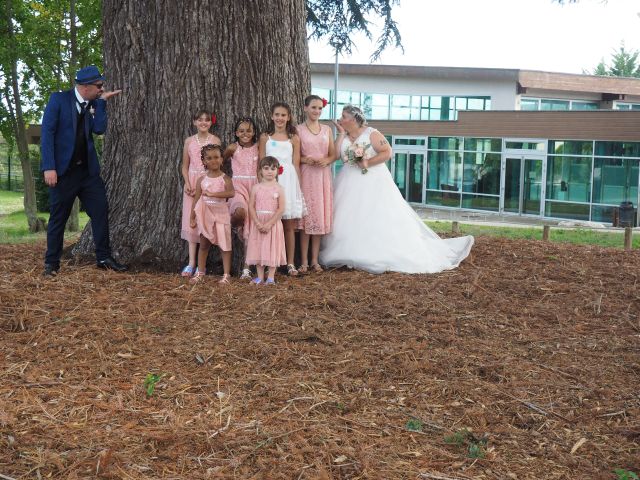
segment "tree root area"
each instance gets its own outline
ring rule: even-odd
[[[434,275],[370,274],[340,268],[293,278],[278,275],[278,286],[251,286],[234,278],[230,285],[220,285],[214,275],[193,286],[176,274],[104,272],[91,265],[64,264],[55,280],[40,277],[43,245],[0,245],[0,478],[245,479],[578,479],[615,479],[614,468],[640,472],[640,251],[479,237],[471,255],[458,269]]]

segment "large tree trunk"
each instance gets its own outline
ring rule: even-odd
[[[310,88],[304,0],[232,0],[180,2],[165,2],[146,0],[103,0],[103,15],[105,73],[109,88],[123,88],[123,94],[108,100],[109,126],[105,137],[103,174],[108,191],[112,248],[120,259],[132,263],[151,264],[162,269],[176,268],[187,256],[186,244],[179,236],[182,199],[182,184],[179,167],[184,138],[193,133],[191,117],[199,108],[213,110],[219,118],[215,131],[225,143],[231,140],[234,120],[241,115],[253,115],[263,128],[268,118],[270,105],[276,101],[285,101],[291,104],[297,117],[302,113],[302,100]],[[73,253],[89,253],[92,249],[90,230],[86,229]]]
[[[24,198],[23,202],[30,232],[36,232],[44,230],[44,220],[37,216],[37,206],[35,192],[35,184],[29,154],[26,133],[26,127],[23,116],[18,76],[15,39],[13,31],[12,16],[12,9],[11,0],[6,0],[7,22],[7,29],[11,52],[13,56],[10,60],[10,78],[12,90],[14,110],[13,112],[14,118],[13,122],[17,147],[23,174],[24,194]],[[9,108],[11,111],[11,103],[7,97]]]

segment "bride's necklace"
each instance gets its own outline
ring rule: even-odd
[[[318,132],[314,132],[311,127],[308,123],[309,122],[305,121],[305,124],[310,133],[311,133],[316,136],[320,134],[321,130],[321,128],[318,129]]]
[[[209,135],[208,133],[204,140],[204,144],[200,142],[199,134],[195,134],[196,140],[200,148],[210,143],[208,141],[211,137],[210,133]]]
[[[359,130],[353,133],[349,133],[348,136],[350,141],[352,142],[356,140],[364,131],[364,129],[359,129]]]

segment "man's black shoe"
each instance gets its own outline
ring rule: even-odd
[[[111,257],[105,258],[107,259],[97,261],[97,267],[102,269],[113,270],[117,272],[123,272],[128,270],[128,266],[123,264],[118,263],[116,260]]]
[[[45,264],[43,273],[43,277],[54,277],[58,274],[59,266],[57,266],[50,264]]]

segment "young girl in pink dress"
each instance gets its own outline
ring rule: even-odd
[[[260,182],[253,187],[250,195],[249,210],[251,218],[246,260],[249,265],[256,265],[257,275],[252,281],[253,285],[264,283],[268,285],[276,284],[274,278],[277,267],[286,264],[285,243],[283,226],[281,218],[285,208],[285,193],[283,188],[278,182],[278,176],[282,168],[278,160],[271,156],[266,156],[260,160]],[[265,267],[268,267],[268,279],[264,279]]]
[[[190,216],[192,209],[197,180],[206,173],[201,158],[201,148],[208,144],[221,144],[220,138],[208,132],[214,123],[211,113],[200,109],[193,117],[193,124],[197,130],[196,134],[185,139],[183,151],[181,171],[184,183],[181,231],[181,238],[187,241],[189,245],[189,264],[183,268],[181,275],[185,277],[192,277],[196,267],[196,254],[199,241],[198,231],[190,226]]]
[[[225,163],[231,159],[232,178],[235,194],[229,203],[229,211],[231,215],[231,225],[239,228],[239,235],[245,244],[245,253],[249,230],[249,220],[248,207],[251,189],[257,182],[258,157],[257,128],[254,120],[250,117],[243,117],[236,122],[234,130],[236,141],[228,146],[223,155]],[[249,266],[245,263],[240,280],[251,279],[251,273]]]
[[[287,263],[287,273],[292,276],[298,276],[298,270],[294,267],[295,235],[299,221],[306,213],[306,208],[299,181],[300,175],[300,140],[292,121],[291,108],[285,103],[279,102],[271,106],[271,119],[266,132],[260,136],[259,149],[259,157],[272,156],[278,159],[279,163],[283,168],[283,172],[279,177],[278,181],[284,190],[285,202],[285,209],[282,216],[284,226]]]
[[[230,217],[227,204],[227,199],[233,197],[234,193],[233,185],[230,177],[222,172],[222,147],[218,145],[207,145],[202,148],[202,162],[206,169],[206,175],[199,178],[196,184],[196,192],[190,217],[190,224],[192,228],[197,229],[200,239],[200,248],[198,254],[198,267],[190,281],[195,284],[205,276],[207,258],[211,245],[216,245],[220,248],[223,265],[223,276],[219,283],[229,283],[231,264],[231,234]]]
[[[300,273],[306,273],[309,265],[308,260],[309,240],[311,236],[311,266],[317,273],[322,271],[318,258],[322,236],[331,232],[332,206],[331,164],[335,161],[335,151],[332,131],[328,126],[320,124],[319,119],[326,102],[317,95],[309,95],[304,102],[305,122],[296,127],[301,143],[301,187],[307,208],[307,214],[300,222],[301,265],[299,269]]]

